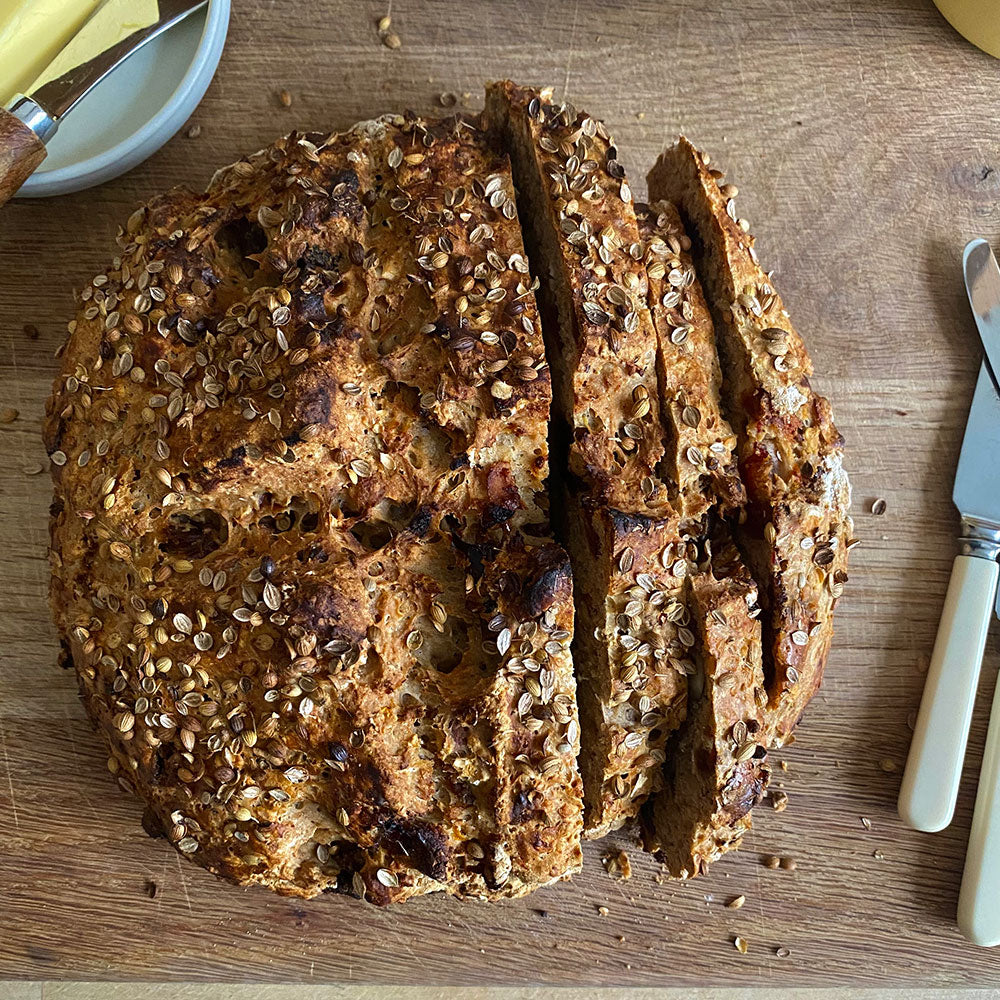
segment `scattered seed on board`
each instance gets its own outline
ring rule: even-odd
[[[790,871],[796,869],[797,865],[796,861],[790,857],[782,857],[779,863],[781,869]]]
[[[770,869],[777,869],[780,864],[780,859],[775,856],[767,855],[762,857],[761,861],[764,866]]]
[[[397,33],[390,32],[382,36],[382,42],[384,46],[390,49],[395,50],[400,48],[402,43],[400,38]]]
[[[293,100],[291,93],[287,89],[283,89],[278,92],[277,96],[280,103],[283,107],[287,108],[291,107]]]
[[[202,131],[202,126],[199,124],[193,124],[186,130],[186,136],[191,139],[195,139],[199,137]]]
[[[883,515],[886,511],[887,507],[887,501],[883,498],[876,498],[871,505],[871,513],[877,516]]]
[[[732,909],[738,909],[743,907],[746,901],[746,896],[741,894],[732,898],[726,903],[726,907]]]
[[[735,936],[733,943],[736,949],[742,954],[747,954],[749,945],[747,940],[740,936]]]

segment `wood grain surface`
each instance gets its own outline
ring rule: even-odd
[[[391,6],[345,0],[246,0],[237,7],[218,75],[188,126],[145,164],[104,187],[57,199],[11,202],[0,215],[0,978],[286,980],[443,983],[990,986],[1000,984],[1000,952],[974,949],[954,929],[954,914],[986,717],[1000,656],[995,635],[990,640],[958,812],[950,829],[933,837],[904,830],[894,814],[896,793],[954,550],[957,519],[948,497],[980,349],[961,283],[960,248],[975,234],[1000,244],[1000,141],[995,120],[1000,64],[959,39],[926,0],[770,0],[728,5],[695,0],[468,3],[394,0],[390,12],[400,48],[382,45],[374,23]],[[830,396],[846,439],[859,536],[825,684],[775,780],[790,798],[784,813],[761,805],[744,849],[692,884],[659,883],[656,866],[625,835],[587,848],[583,875],[519,901],[491,906],[433,897],[381,911],[342,897],[298,902],[222,884],[141,832],[139,803],[118,791],[77,698],[74,678],[59,670],[46,601],[48,477],[38,427],[74,294],[112,255],[115,226],[141,201],[174,184],[202,187],[215,169],[294,127],[328,130],[392,109],[432,112],[442,92],[479,108],[485,77],[547,84],[610,123],[637,189],[660,147],[682,128],[727,167],[785,299],[814,356],[818,386]],[[599,858],[614,843],[629,851],[635,873],[628,883],[610,879]],[[764,855],[794,858],[795,870],[765,868]],[[869,513],[876,496],[888,502],[884,516]],[[738,933],[750,943],[744,956],[731,943]],[[741,910],[724,905],[742,893]]]

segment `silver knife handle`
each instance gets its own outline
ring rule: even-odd
[[[43,143],[47,143],[58,128],[58,121],[54,118],[40,105],[32,99],[23,95],[17,95],[9,105],[7,109],[12,116],[17,119],[30,129]]]
[[[963,521],[962,553],[955,558],[898,800],[899,815],[908,826],[928,832],[940,831],[950,823],[955,807],[981,665],[1000,572],[996,559],[1000,549],[1000,531]]]

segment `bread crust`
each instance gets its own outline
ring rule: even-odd
[[[204,196],[176,190],[135,213],[120,237],[120,256],[87,289],[71,329],[44,426],[56,487],[52,526],[53,609],[75,665],[88,711],[109,745],[112,771],[147,803],[147,828],[160,831],[186,856],[226,878],[300,896],[341,889],[381,904],[436,890],[483,898],[517,896],[580,868],[581,785],[576,766],[579,738],[570,652],[574,612],[568,559],[551,540],[545,492],[550,384],[506,158],[490,150],[475,122],[388,116],[335,136],[292,135],[217,174]]]
[[[843,590],[853,526],[850,516],[850,484],[842,462],[842,439],[833,422],[830,404],[809,386],[812,365],[802,339],[795,330],[768,274],[759,265],[751,236],[720,187],[721,173],[710,168],[707,158],[682,137],[676,145],[663,153],[647,177],[651,197],[675,200],[700,247],[699,268],[716,321],[731,418],[739,436],[740,468],[749,498],[746,518],[735,531],[764,592],[767,614],[765,643],[770,702],[768,724],[773,746],[787,743],[807,704],[819,688],[832,636],[834,608]]]

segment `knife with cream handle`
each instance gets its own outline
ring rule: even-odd
[[[0,205],[5,203],[45,158],[45,143],[54,135],[62,120],[93,87],[143,45],[208,2],[201,0],[104,0],[31,86],[27,95],[15,95],[5,110],[0,107]]]
[[[985,749],[982,762],[958,905],[958,925],[963,934],[976,945],[993,946],[1000,944],[1000,683],[995,690]],[[967,289],[986,354],[989,367],[994,374],[1000,370],[1000,268],[987,242],[980,239],[968,243],[964,256]]]
[[[962,517],[960,553],[956,556],[899,795],[899,815],[909,826],[932,833],[949,825],[954,811],[987,634],[996,599],[1000,540],[1000,399],[989,363],[982,364],[965,432],[953,489],[953,500]],[[983,324],[1000,321],[1000,282],[980,266],[981,258],[971,243],[964,258],[970,302],[984,338]],[[988,299],[994,290],[998,298]]]

